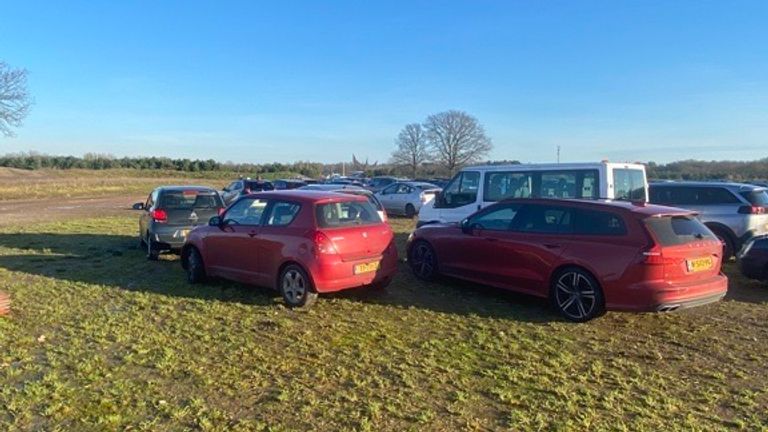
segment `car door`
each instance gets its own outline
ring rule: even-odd
[[[155,201],[156,191],[149,194],[142,210],[139,221],[139,233],[142,238],[146,237],[149,226],[149,218],[150,212],[153,206]]]
[[[438,210],[439,220],[446,222],[459,222],[480,209],[481,205],[478,201],[479,186],[481,179],[481,173],[478,171],[464,171],[455,176],[441,194],[439,202],[435,202],[434,208]]]
[[[399,214],[396,210],[396,199],[398,184],[393,184],[381,190],[377,195],[380,201],[388,213]]]
[[[278,277],[277,272],[280,266],[288,260],[298,260],[301,247],[306,241],[306,229],[293,226],[293,223],[302,207],[299,203],[286,200],[273,200],[270,204],[264,222],[257,235],[250,240],[258,251],[258,274],[259,284],[265,286],[273,286]]]
[[[509,267],[515,265],[519,260],[513,245],[501,242],[511,236],[510,228],[520,208],[520,204],[499,204],[474,214],[462,223],[462,235],[454,244],[447,248],[441,248],[440,261],[442,270],[444,266],[447,273],[479,282],[498,286],[501,278],[500,273],[507,272]],[[496,268],[501,261],[504,268]]]
[[[258,268],[258,248],[254,247],[254,238],[258,236],[264,214],[268,204],[268,200],[256,198],[244,198],[231,205],[223,215],[221,225],[213,229],[204,239],[205,259],[210,269],[217,275],[230,279],[252,284],[259,283]]]

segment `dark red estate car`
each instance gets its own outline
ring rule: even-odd
[[[617,201],[589,200],[515,199],[489,206],[457,224],[426,225],[416,230],[408,241],[408,260],[417,278],[430,279],[439,273],[550,299],[554,307],[567,319],[580,322],[594,318],[606,310],[649,311],[668,311],[719,301],[727,291],[727,278],[721,271],[723,246],[709,229],[696,219],[694,213],[681,209]]]
[[[202,281],[206,276],[217,276],[245,283],[276,288],[290,307],[308,306],[316,300],[318,294],[365,286],[387,286],[397,269],[397,254],[392,231],[365,197],[331,192],[290,190],[258,193],[242,197],[228,207],[222,216],[212,218],[208,226],[197,228],[191,232],[182,250],[182,264],[191,283]]]

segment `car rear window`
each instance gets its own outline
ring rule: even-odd
[[[713,234],[706,226],[693,216],[664,216],[662,217],[652,217],[645,220],[645,224],[652,233],[657,241],[663,246],[668,246],[681,245],[703,240],[717,240]]]
[[[318,226],[322,228],[329,228],[353,226],[376,224],[382,222],[375,208],[367,201],[343,201],[339,202],[320,204],[316,206],[316,216]]]
[[[159,207],[166,209],[185,209],[214,208],[223,207],[220,197],[215,192],[192,190],[185,190],[181,191],[165,191],[161,194],[159,202]]]
[[[741,191],[741,195],[750,202],[753,206],[757,206],[768,207],[768,191],[764,190],[752,190],[754,191],[742,192]]]

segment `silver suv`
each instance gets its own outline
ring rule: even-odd
[[[732,257],[741,247],[745,241],[754,236],[768,233],[768,189],[756,185],[724,182],[682,181],[678,182],[654,182],[649,185],[649,193],[651,203],[689,209],[699,213],[699,217],[723,242],[725,259]]]

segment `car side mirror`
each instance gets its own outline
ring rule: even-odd
[[[474,229],[470,223],[470,219],[468,218],[463,220],[462,220],[460,224],[462,232],[465,234],[469,234],[470,235],[473,233]]]
[[[133,204],[132,209],[135,210],[144,210],[144,203],[140,202]]]
[[[208,223],[210,227],[211,226],[220,227],[223,223],[223,221],[221,217],[219,216],[215,216],[210,218]]]

